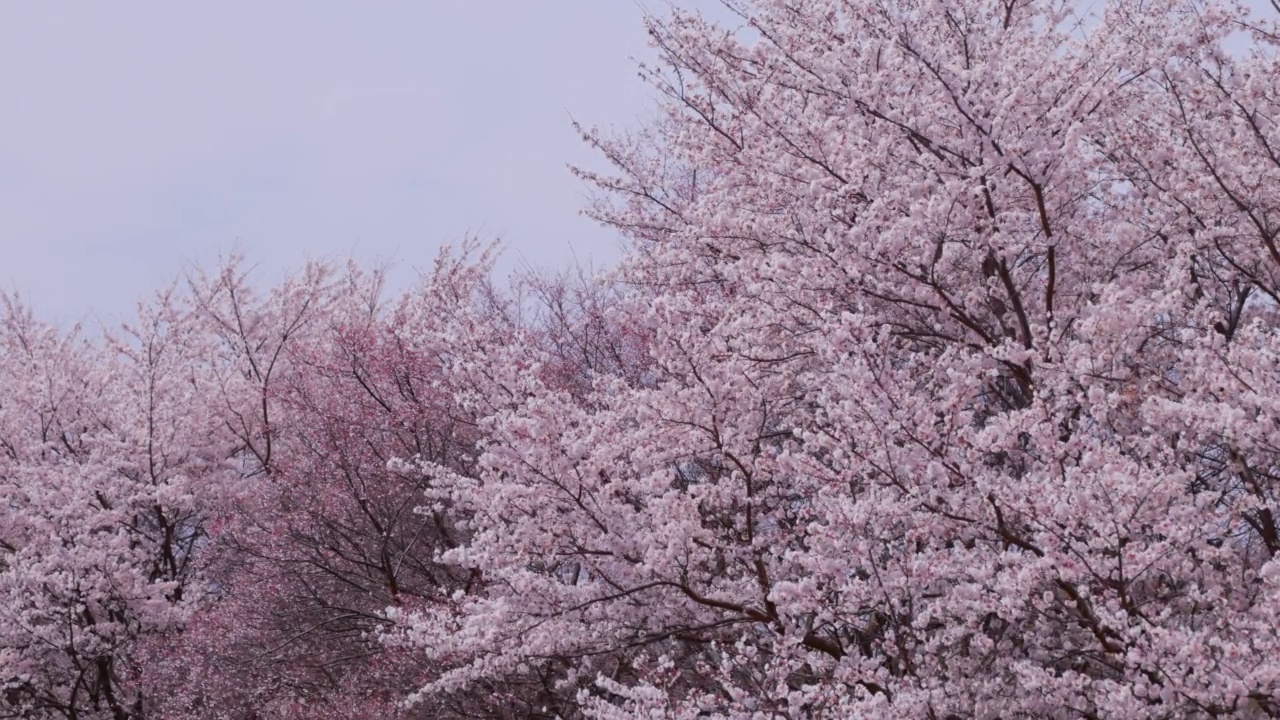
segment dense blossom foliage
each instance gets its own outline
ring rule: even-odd
[[[237,474],[229,462],[232,439],[208,424],[216,397],[209,383],[204,339],[170,291],[141,309],[135,322],[92,343],[78,330],[63,334],[34,320],[28,309],[8,300],[3,314],[3,384],[0,477],[0,699],[20,716],[131,717],[140,711],[141,699],[121,686],[138,668],[129,662],[131,648],[140,638],[175,631],[190,611],[197,549],[204,537],[201,509],[232,487]]]
[[[686,14],[652,27],[664,63],[651,73],[668,113],[639,137],[594,140],[618,167],[615,176],[585,174],[606,191],[593,212],[636,243],[616,279],[632,289],[615,317],[649,333],[646,370],[637,377],[598,372],[591,393],[579,399],[530,372],[545,356],[483,338],[464,322],[451,372],[481,409],[486,442],[475,478],[422,465],[434,495],[471,519],[471,541],[442,558],[485,574],[485,591],[408,618],[406,634],[448,672],[420,692],[426,699],[542,663],[565,667],[562,690],[590,717],[1172,718],[1280,715],[1280,538],[1277,527],[1280,252],[1280,93],[1275,24],[1231,5],[1115,0],[1077,17],[1074,3],[1018,0],[760,1],[740,6],[744,29],[734,34]]]
[[[1280,6],[1258,15],[1225,1],[1113,0],[1092,4],[1039,0],[730,0],[737,28],[678,12],[649,26],[661,63],[644,71],[662,98],[658,119],[631,137],[585,133],[617,171],[580,174],[601,191],[589,211],[632,243],[620,267],[603,277],[518,278],[505,290],[491,283],[492,255],[474,246],[442,256],[416,287],[388,301],[380,273],[315,264],[264,292],[236,260],[155,296],[126,327],[98,335],[44,325],[14,299],[0,313],[0,718],[255,718],[811,718],[1255,718],[1280,716],[1280,57]]]

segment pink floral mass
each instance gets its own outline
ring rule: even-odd
[[[129,323],[100,332],[43,322],[16,297],[0,311],[0,718],[79,720],[214,719],[900,720],[1163,720],[1280,718],[1280,4],[1252,8],[1219,0],[728,0],[729,20],[676,10],[648,21],[655,58],[641,69],[660,99],[659,113],[627,131],[582,133],[613,171],[578,170],[593,195],[586,212],[628,245],[620,264],[606,272],[525,273],[499,282],[495,247],[478,240],[445,250],[408,290],[393,292],[374,266],[309,264],[277,285],[259,281],[242,259],[194,270],[149,297]]]

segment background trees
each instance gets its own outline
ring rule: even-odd
[[[425,328],[408,298],[384,308],[380,273],[366,274],[352,268],[342,277],[316,267],[296,292],[279,293],[262,307],[248,305],[241,290],[219,288],[226,312],[212,323],[226,332],[224,344],[250,372],[241,373],[252,384],[252,421],[226,416],[257,464],[248,488],[226,508],[207,555],[212,597],[183,634],[180,650],[158,654],[150,681],[164,688],[163,711],[174,716],[242,717],[397,717],[399,701],[415,688],[426,669],[415,653],[387,651],[377,639],[388,608],[434,603],[476,582],[464,571],[438,564],[435,554],[460,542],[459,528],[439,510],[422,510],[423,478],[388,467],[395,458],[414,456],[464,472],[474,451],[475,428],[438,381],[437,356],[403,335],[403,327]],[[235,319],[248,313],[266,327],[240,326]],[[414,716],[435,716],[422,708]]]

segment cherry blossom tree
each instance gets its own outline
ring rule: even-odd
[[[479,436],[473,412],[458,405],[441,367],[443,346],[434,339],[449,318],[470,313],[495,337],[527,323],[518,304],[496,290],[488,280],[493,258],[472,242],[457,257],[446,252],[420,284],[392,303],[382,301],[381,275],[352,268],[339,277],[317,267],[290,281],[299,289],[256,294],[235,269],[201,279],[195,296],[203,298],[211,335],[234,361],[225,373],[227,391],[247,413],[223,412],[224,423],[240,440],[249,469],[240,494],[221,513],[205,549],[204,578],[214,589],[181,633],[150,646],[143,681],[160,717],[282,718],[443,717],[528,717],[529,709],[547,706],[548,669],[475,685],[451,697],[406,708],[402,699],[437,672],[412,646],[380,641],[395,630],[394,611],[450,604],[455,593],[474,593],[483,581],[477,573],[438,561],[440,553],[463,543],[467,525],[445,504],[421,508],[429,483],[417,472],[404,472],[393,459],[409,456],[470,475]],[[529,279],[544,343],[565,355],[556,381],[570,387],[585,374],[572,366],[581,355],[617,363],[621,351],[605,356],[610,332],[599,316],[607,297],[584,284],[569,291],[559,282]],[[590,334],[577,332],[589,315]]]
[[[0,464],[0,678],[0,713],[14,717],[136,718],[146,700],[127,682],[138,670],[133,652],[138,641],[179,628],[189,610],[196,578],[194,557],[205,536],[205,513],[236,473],[228,463],[233,437],[207,425],[213,409],[211,387],[205,380],[206,345],[190,320],[190,311],[171,290],[140,306],[137,320],[92,342],[77,328],[65,333],[40,323],[17,301],[6,301],[0,335],[0,369],[5,389],[0,415],[3,454]]]
[[[168,701],[187,696],[155,678],[193,678],[213,668],[209,659],[172,651],[201,630],[187,628],[191,615],[228,591],[213,562],[226,554],[216,530],[227,525],[248,498],[263,498],[274,470],[273,449],[278,437],[275,396],[291,376],[293,345],[315,338],[359,302],[356,272],[341,285],[327,266],[312,265],[263,294],[255,291],[241,261],[233,260],[209,275],[196,274],[185,287],[175,285],[140,306],[136,321],[90,338],[77,328],[65,333],[39,322],[16,301],[6,301],[0,362],[6,388],[0,408],[5,456],[1,461],[0,584],[6,599],[0,621],[0,715],[17,717],[122,718],[161,717]],[[229,671],[220,680],[235,681]]]
[[[267,302],[285,322],[271,324],[278,351],[269,342],[233,340],[228,347],[270,347],[248,366],[265,367],[253,392],[264,399],[246,428],[269,428],[241,437],[264,466],[218,527],[207,577],[218,586],[211,603],[193,620],[178,649],[153,666],[152,683],[166,688],[165,716],[320,718],[397,717],[397,704],[424,672],[412,654],[387,655],[377,638],[385,607],[422,604],[467,584],[470,578],[433,562],[438,549],[456,544],[457,531],[440,512],[415,514],[421,499],[421,477],[388,470],[389,459],[410,454],[459,468],[473,448],[472,427],[453,412],[450,396],[435,383],[434,359],[397,335],[407,309],[381,307],[381,273],[367,274],[353,269],[334,283],[324,302]],[[226,316],[264,314],[242,304]],[[244,287],[223,294],[226,302],[245,297]],[[218,322],[236,338],[242,338],[235,322]]]
[[[400,638],[441,670],[415,697],[424,703],[543,667],[559,667],[556,714],[610,718],[655,717],[1116,718],[1273,717],[1280,714],[1280,563],[1276,533],[1280,189],[1277,21],[1229,3],[1116,0],[1090,8],[1043,0],[882,0],[871,2],[729,2],[742,21],[736,32],[683,12],[650,26],[663,63],[650,71],[666,114],[634,138],[589,137],[617,167],[615,175],[582,174],[604,190],[593,214],[632,239],[614,322],[647,335],[645,371],[632,377],[593,366],[589,392],[569,391],[542,371],[558,359],[533,333],[500,334],[470,313],[424,333],[450,348],[443,366],[463,406],[476,410],[484,440],[474,476],[419,459],[429,498],[468,518],[469,539],[440,559],[484,576],[485,586],[446,605],[392,611]]]

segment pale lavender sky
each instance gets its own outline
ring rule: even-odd
[[[470,233],[507,240],[504,268],[614,262],[620,252],[615,236],[578,215],[584,189],[564,166],[600,162],[570,129],[569,114],[588,124],[634,128],[651,108],[648,88],[636,78],[633,57],[648,58],[640,1],[661,12],[666,0],[439,0],[356,2],[284,0],[165,3],[140,0],[116,3],[5,2],[0,11],[0,290],[19,290],[46,317],[68,322],[94,315],[107,323],[130,311],[134,300],[178,275],[186,263],[207,263],[236,248],[258,261],[265,281],[309,257],[399,262],[401,279],[428,265],[442,242],[455,242]],[[717,0],[677,0],[679,5],[717,12]]]
[[[652,106],[631,58],[648,56],[640,6],[631,0],[441,0],[410,2],[275,2],[4,3],[0,15],[0,287],[21,291],[44,316],[68,322],[94,315],[109,322],[191,262],[206,262],[237,247],[260,263],[265,280],[309,257],[397,260],[405,273],[429,264],[440,244],[474,233],[508,241],[506,265],[564,266],[575,260],[607,265],[619,256],[614,235],[578,215],[584,190],[565,165],[597,160],[570,128],[570,114],[587,124],[633,128]],[[710,8],[713,1],[680,3]]]

